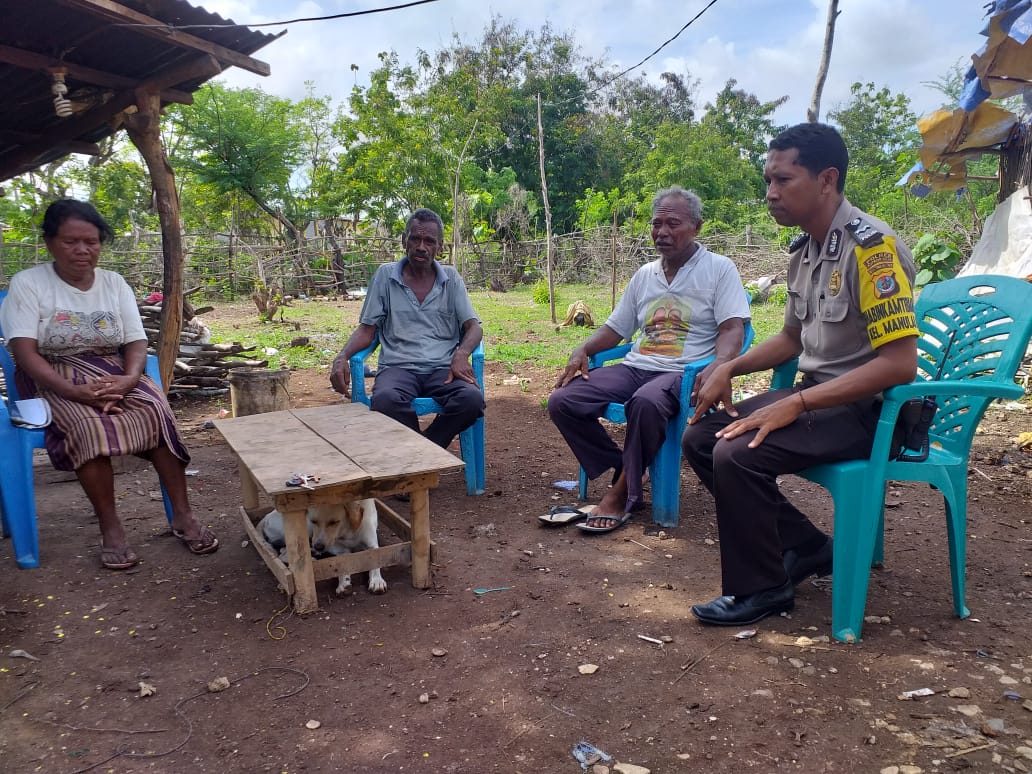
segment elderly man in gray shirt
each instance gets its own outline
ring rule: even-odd
[[[359,325],[333,363],[330,378],[334,390],[350,397],[350,356],[368,347],[378,334],[380,342],[379,366],[371,396],[371,409],[389,416],[418,432],[420,423],[410,403],[417,397],[433,397],[443,408],[423,435],[445,449],[460,432],[471,426],[485,411],[485,401],[468,358],[482,339],[482,328],[459,273],[452,267],[440,264],[436,259],[443,246],[443,223],[438,214],[426,208],[413,211],[405,226],[402,241],[406,255],[398,262],[381,265],[373,276],[360,316]]]

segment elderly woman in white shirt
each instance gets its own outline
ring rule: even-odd
[[[96,514],[101,534],[101,564],[108,569],[125,571],[141,561],[130,545],[116,510],[111,456],[134,454],[148,459],[154,466],[169,497],[173,511],[172,532],[193,554],[212,554],[219,546],[217,537],[197,520],[188,501],[185,471],[189,456],[177,429],[174,416],[161,387],[144,374],[147,355],[146,336],[132,290],[118,273],[96,268],[102,244],[113,237],[112,229],[90,203],[65,198],[51,203],[44,216],[42,232],[53,261],[21,271],[12,278],[8,294],[0,309],[0,322],[17,367],[18,388],[23,395],[44,397],[50,404],[53,420],[44,433],[47,451],[56,469],[74,470]]]

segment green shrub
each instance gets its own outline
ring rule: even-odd
[[[956,245],[939,234],[923,234],[913,248],[913,254],[918,271],[915,280],[915,286],[921,287],[933,282],[937,282],[954,277],[963,259],[963,255]]]
[[[531,295],[532,299],[535,303],[545,305],[549,304],[549,289],[546,277],[535,282],[531,289]],[[556,293],[556,306],[559,307],[559,300],[558,293]]]
[[[787,304],[788,294],[787,284],[777,284],[770,288],[765,302],[769,304],[775,304],[783,306]]]

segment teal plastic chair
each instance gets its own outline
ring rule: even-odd
[[[485,493],[486,479],[485,450],[485,419],[481,416],[472,426],[461,432],[459,436],[461,456],[465,464],[465,476],[468,495],[481,495]],[[370,405],[370,398],[365,389],[365,362],[379,344],[379,339],[377,334],[369,347],[354,354],[350,359],[352,402]],[[472,365],[476,381],[483,394],[484,390],[484,347],[481,341],[472,354]],[[441,407],[433,398],[422,397],[412,400],[412,406],[418,416],[440,413]]]
[[[691,388],[697,375],[715,359],[710,357],[685,365],[681,385],[680,412],[669,420],[665,440],[650,467],[652,489],[653,521],[660,526],[677,527],[679,520],[681,457],[681,440],[694,408],[690,404]],[[597,353],[589,358],[589,370],[602,366],[609,362],[621,360],[632,347],[630,342]],[[610,403],[602,417],[611,423],[626,424],[625,406],[621,403]],[[582,466],[579,470],[579,500],[587,500],[588,477]],[[750,347],[755,334],[750,322],[746,321],[742,353]]]
[[[924,287],[916,303],[916,314],[920,331],[918,377],[913,383],[886,389],[870,459],[814,466],[799,474],[829,490],[834,503],[834,545],[832,598],[832,634],[838,641],[856,642],[861,634],[871,566],[883,561],[884,499],[887,480],[926,482],[942,493],[945,509],[954,610],[960,619],[970,615],[965,600],[966,518],[968,458],[976,428],[992,399],[1020,399],[1025,390],[1013,381],[1032,335],[1032,284],[1011,277],[982,275],[953,279]],[[929,436],[928,458],[922,461],[889,461],[893,432],[900,409],[906,400],[933,397],[939,405]],[[771,389],[791,387],[797,366],[794,360],[776,368]]]
[[[33,450],[45,448],[44,430],[20,427],[11,423],[6,400],[0,403],[0,524],[3,536],[11,538],[17,565],[22,569],[38,568],[40,559],[33,473]],[[15,380],[15,364],[5,346],[0,346],[0,367],[2,367],[8,401],[20,399]],[[162,385],[157,357],[149,354],[145,373]],[[168,523],[172,523],[172,508],[166,492],[161,488]],[[7,291],[0,292],[0,306],[6,297]],[[4,335],[0,329],[0,339]]]

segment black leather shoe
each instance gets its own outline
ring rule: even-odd
[[[811,576],[825,576],[832,573],[833,565],[833,540],[829,537],[821,548],[809,554],[800,554],[794,549],[787,550],[783,556],[784,569],[793,584],[797,585]]]
[[[794,606],[794,586],[790,578],[783,585],[741,597],[731,596],[722,596],[704,605],[694,605],[691,609],[692,614],[703,623],[713,625],[736,626],[751,624],[759,621],[768,616],[792,610]]]

